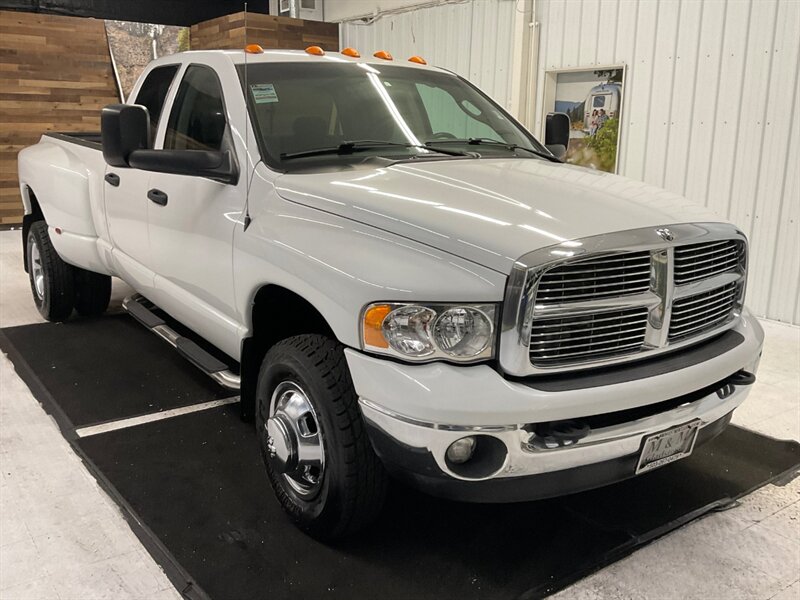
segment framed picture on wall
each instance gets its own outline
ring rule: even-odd
[[[544,114],[551,112],[566,113],[570,118],[571,126],[570,139],[565,160],[569,163],[604,171],[616,173],[621,129],[624,93],[625,65],[613,65],[563,70],[547,71],[545,80]]]

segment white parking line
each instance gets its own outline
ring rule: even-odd
[[[212,401],[158,412],[85,427],[77,429],[76,433],[79,438],[87,437],[140,425],[183,415],[210,409],[234,403],[239,401],[239,396],[235,397]]]

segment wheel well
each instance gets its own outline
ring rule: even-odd
[[[321,313],[308,301],[296,293],[277,285],[266,285],[259,289],[254,299],[252,310],[252,336],[244,340],[241,358],[241,405],[243,418],[250,419],[254,416],[256,390],[258,375],[264,355],[277,342],[296,335],[313,333],[322,334],[335,339],[334,333]]]
[[[23,216],[22,231],[23,261],[24,272],[28,272],[28,263],[27,250],[26,246],[28,233],[32,224],[40,220],[44,221],[45,219],[37,199],[33,191],[30,187],[26,187],[27,196],[30,203],[31,211]]]

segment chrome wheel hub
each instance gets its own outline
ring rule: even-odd
[[[28,263],[34,290],[39,300],[43,300],[45,291],[44,278],[44,272],[40,252],[32,235],[28,240]]]
[[[271,397],[269,417],[265,425],[267,436],[267,452],[272,469],[281,474],[293,490],[300,496],[311,497],[317,493],[321,484],[324,471],[324,450],[318,418],[306,392],[295,382],[284,381],[277,386]]]

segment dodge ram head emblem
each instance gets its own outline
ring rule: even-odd
[[[666,241],[670,242],[674,240],[674,236],[671,231],[667,228],[660,228],[655,231],[660,237]]]

